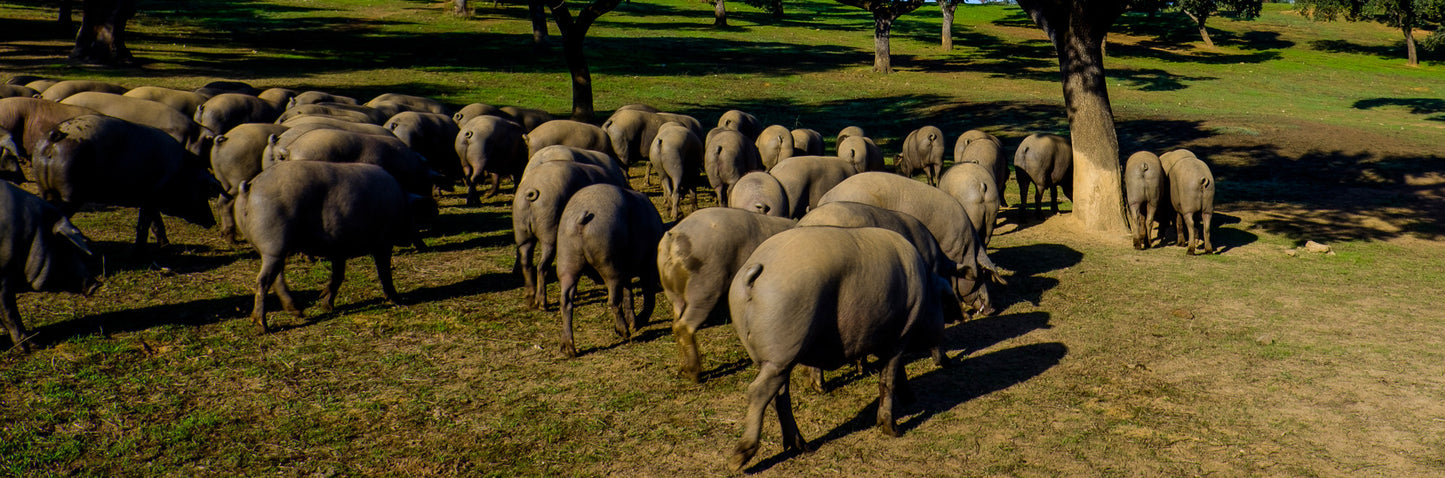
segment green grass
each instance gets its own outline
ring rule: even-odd
[[[756,471],[775,476],[1140,475],[1435,476],[1445,469],[1438,424],[1444,320],[1436,298],[1442,287],[1439,169],[1441,64],[1406,67],[1394,30],[1370,23],[1313,23],[1271,3],[1258,21],[1210,20],[1217,48],[1207,51],[1180,18],[1126,15],[1108,39],[1109,84],[1123,152],[1189,147],[1211,163],[1219,183],[1215,238],[1224,254],[1186,258],[1178,247],[1133,251],[1124,240],[1077,233],[1066,216],[1018,227],[1018,211],[1006,210],[990,256],[1018,273],[1000,293],[1001,315],[952,325],[943,339],[955,363],[944,370],[918,359],[906,369],[920,401],[904,408],[902,438],[886,438],[871,430],[876,378],[845,369],[829,373],[829,394],[794,393],[799,425],[818,451],[781,457],[776,425],[769,417]],[[467,209],[455,194],[445,196],[431,252],[401,250],[393,262],[404,307],[384,303],[369,259],[353,260],[333,314],[270,315],[278,331],[257,337],[247,320],[258,261],[248,247],[229,245],[215,233],[168,219],[176,245],[143,262],[126,261],[135,210],[97,207],[74,218],[108,258],[106,284],[94,297],[25,293],[19,305],[40,350],[0,356],[0,475],[11,476],[485,476],[719,476],[740,428],[746,386],[755,373],[729,325],[717,324],[698,333],[710,379],[700,386],[678,380],[665,300],[638,340],[623,344],[612,334],[600,287],[584,280],[575,332],[584,356],[566,361],[556,354],[557,313],[526,310],[511,267],[510,194]],[[953,135],[975,127],[1003,136],[1009,151],[1028,132],[1067,132],[1052,49],[1016,7],[964,5],[957,11],[955,51],[939,51],[936,6],[926,6],[894,26],[894,75],[871,74],[871,21],[864,11],[825,2],[793,3],[782,21],[734,1],[728,29],[714,29],[708,4],[670,0],[625,3],[594,25],[587,44],[599,112],[638,101],[711,121],[728,108],[750,110],[767,122],[818,129],[827,138],[846,125],[862,125],[891,157],[900,137],[926,123]],[[557,44],[534,53],[522,5],[478,3],[471,19],[447,16],[439,3],[411,1],[266,0],[150,1],[132,24],[131,46],[142,64],[113,70],[65,63],[69,33],[54,29],[52,4],[28,0],[0,5],[0,76],[27,74],[192,88],[218,78],[368,97],[388,91],[427,95],[458,105],[478,101],[568,112],[571,90]],[[288,280],[304,305],[315,301],[328,275],[327,263],[291,259]],[[1284,254],[1309,239],[1329,242],[1337,255]]]

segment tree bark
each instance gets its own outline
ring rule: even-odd
[[[58,18],[58,22],[61,28],[68,30],[74,28],[72,16],[72,4],[71,0],[60,0]]]
[[[715,19],[714,26],[723,27],[727,26],[725,3],[725,0],[715,0],[715,10],[714,8]]]
[[[940,0],[939,4],[942,11],[941,42],[943,51],[950,51],[953,49],[952,28],[954,21],[954,15],[957,4],[955,0]]]
[[[545,7],[544,0],[528,0],[529,15],[531,20],[533,32],[534,47],[539,47],[546,44],[548,40],[547,25],[547,17]]]
[[[891,34],[891,28],[894,18],[889,13],[881,12],[874,12],[875,28],[875,59],[873,71],[886,74],[892,72],[891,65],[890,36]]]
[[[82,4],[82,24],[76,39],[76,44],[69,57],[88,63],[111,64],[126,64],[133,61],[133,56],[125,44],[125,26],[127,21],[135,15],[137,0],[88,0]]]
[[[1055,45],[1059,60],[1064,97],[1070,123],[1074,176],[1071,197],[1074,203],[1074,213],[1085,229],[1109,233],[1127,234],[1126,207],[1122,192],[1122,176],[1118,142],[1107,90],[1102,47],[1107,30],[1123,11],[1123,2],[1085,2],[1081,0],[1019,0],[1020,4],[1047,34]]]
[[[784,12],[782,2],[781,0],[772,0],[770,7],[771,14],[774,19],[781,20],[784,16]]]
[[[1410,66],[1419,66],[1415,40],[1413,36],[1413,29],[1409,26],[1402,27],[1407,50],[1408,64]]]
[[[469,16],[469,11],[467,3],[467,0],[454,0],[454,6],[453,13],[458,16]]]
[[[590,122],[595,115],[595,111],[590,70],[586,60],[584,42],[587,32],[592,24],[603,14],[615,8],[622,0],[596,0],[581,10],[575,21],[567,8],[565,0],[555,0],[550,6],[555,21],[563,37],[563,56],[567,63],[572,82],[573,98],[573,107],[572,120]]]
[[[1206,28],[1206,22],[1208,15],[1204,14],[1196,15],[1193,13],[1186,11],[1185,12],[1195,23],[1205,46],[1211,49],[1215,47],[1209,34]]]

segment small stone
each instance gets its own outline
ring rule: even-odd
[[[1270,335],[1262,335],[1255,338],[1256,343],[1260,345],[1272,345],[1276,343],[1276,339]]]
[[[1313,241],[1308,241],[1305,245],[1305,249],[1310,252],[1315,253],[1327,253],[1332,251],[1330,246]]]
[[[1328,256],[1334,256],[1337,254],[1333,251],[1329,251],[1329,252],[1325,254]]]
[[[1192,320],[1195,316],[1190,311],[1183,309],[1176,309],[1171,311],[1171,315],[1177,318],[1185,320]]]
[[[1298,250],[1293,248],[1285,251],[1286,256],[1295,257],[1298,255]]]

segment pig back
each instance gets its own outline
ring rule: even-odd
[[[388,248],[404,236],[407,229],[406,207],[407,195],[394,178],[380,167],[368,164],[353,164],[299,161],[289,161],[276,164],[242,185],[235,205],[238,224],[262,254],[282,256],[297,252],[324,257],[351,257],[373,253],[382,248]]]

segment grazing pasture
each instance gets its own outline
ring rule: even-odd
[[[1406,68],[1397,32],[1377,24],[1313,23],[1271,3],[1258,21],[1210,20],[1217,49],[1204,49],[1181,18],[1125,15],[1109,37],[1107,65],[1122,154],[1188,147],[1211,165],[1216,181],[1214,255],[1187,257],[1178,246],[1135,251],[1127,238],[1080,234],[1068,214],[1020,225],[1016,208],[1004,209],[989,256],[1015,274],[996,297],[997,315],[951,325],[942,339],[952,366],[938,369],[921,352],[905,369],[918,400],[899,409],[899,439],[875,432],[876,369],[829,372],[827,394],[807,392],[794,377],[793,412],[814,453],[783,454],[775,419],[764,420],[762,448],[746,472],[774,476],[1438,476],[1445,473],[1445,271],[1444,76],[1437,61]],[[499,195],[467,208],[460,190],[445,194],[422,251],[399,247],[392,264],[403,307],[381,297],[369,259],[354,259],[333,313],[271,314],[272,334],[256,335],[248,319],[259,260],[250,247],[167,216],[171,245],[146,259],[128,258],[136,210],[89,206],[73,218],[105,258],[103,287],[93,296],[30,293],[18,301],[37,350],[0,354],[0,476],[162,476],[727,476],[726,459],[741,432],[746,387],[756,373],[730,325],[716,320],[699,331],[704,382],[680,380],[666,299],[630,343],[615,337],[602,285],[581,281],[576,327],[577,359],[558,355],[559,312],[528,310],[513,264],[510,182]],[[783,19],[732,1],[728,28],[714,29],[710,5],[677,0],[636,0],[602,17],[586,40],[599,112],[637,102],[696,117],[709,127],[729,108],[752,112],[764,123],[819,130],[830,141],[843,126],[861,125],[891,159],[908,131],[933,123],[951,139],[974,127],[1001,137],[1007,155],[1031,132],[1068,133],[1052,47],[1017,7],[961,5],[952,53],[937,48],[938,10],[931,4],[894,24],[892,75],[871,74],[871,19],[864,11],[828,2],[789,3]],[[454,18],[440,2],[405,0],[147,1],[129,27],[137,66],[103,69],[64,61],[74,39],[55,25],[53,2],[19,0],[0,7],[0,76],[28,75],[193,89],[218,78],[367,99],[386,91],[426,96],[457,106],[477,101],[567,113],[571,94],[555,25],[551,47],[534,51],[524,5],[473,2],[473,17]],[[314,304],[331,270],[326,262],[293,256],[286,270],[301,303]],[[1333,255],[1291,251],[1310,239],[1332,245]],[[641,188],[661,207],[661,188]],[[634,188],[646,166],[632,166]]]

